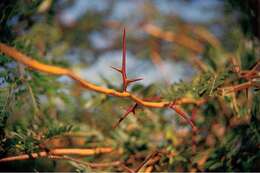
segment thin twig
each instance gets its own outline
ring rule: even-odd
[[[233,92],[237,92],[243,90],[245,90],[249,88],[254,86],[259,87],[254,81],[255,80],[251,80],[249,81],[244,83],[231,86],[223,87],[218,89],[218,92],[222,95],[226,95]]]
[[[159,156],[157,155],[161,152],[157,151],[155,151],[149,155],[135,170],[135,172],[137,172],[142,169],[146,164],[147,166],[147,163],[157,156]]]
[[[178,106],[174,104],[173,104],[171,105],[170,106],[171,110],[172,109],[179,115],[184,119],[187,121],[185,122],[188,122],[190,126],[191,126],[193,131],[197,131],[197,128],[192,120],[188,117],[187,113]]]

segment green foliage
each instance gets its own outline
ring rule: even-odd
[[[259,150],[257,146],[259,144],[260,138],[259,118],[260,112],[259,106],[260,92],[257,92],[254,98],[254,102],[252,106],[251,117],[250,124],[237,126],[236,128],[230,130],[221,143],[220,147],[219,147],[212,152],[205,166],[207,171],[220,171],[225,170],[232,171],[256,171],[260,168],[254,163],[259,162],[260,158],[260,154]]]
[[[231,74],[228,72],[220,72],[216,74],[215,74],[211,72],[207,72],[199,75],[194,79],[190,82],[181,82],[174,84],[167,89],[168,90],[163,90],[164,97],[168,99],[169,100],[173,100],[178,99],[184,97],[190,97],[199,98],[207,96],[215,96],[219,93],[217,93],[217,89],[221,87],[224,84],[225,80],[229,78]]]
[[[44,135],[47,139],[50,138],[54,137],[55,136],[61,135],[65,133],[71,132],[73,130],[73,126],[71,125],[58,125],[54,124],[56,125],[50,127],[50,128]]]

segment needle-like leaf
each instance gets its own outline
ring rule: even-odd
[[[129,79],[127,80],[127,84],[128,84],[138,81],[143,80],[143,78],[138,78],[134,79]]]
[[[111,66],[111,68],[119,72],[120,73],[122,73],[122,70],[115,67]]]

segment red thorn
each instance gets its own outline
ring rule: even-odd
[[[112,66],[110,67],[120,73],[122,73],[122,70]]]
[[[127,116],[131,113],[135,114],[135,111],[138,105],[136,102],[135,104],[129,107],[128,108],[124,115],[117,121],[118,122],[114,124],[113,127],[114,128],[116,128]]]
[[[122,70],[126,78],[126,32],[124,27],[123,34],[123,41],[122,39],[123,45],[123,49],[122,54],[123,52],[122,57]]]
[[[143,80],[143,78],[137,78],[135,79],[127,79],[127,84],[128,84],[138,81]]]
[[[197,131],[197,128],[193,122],[188,116],[181,108],[176,105],[174,105],[174,104],[169,107],[172,109],[179,115],[186,120],[188,124],[192,127],[192,130]]]
[[[126,32],[124,27],[123,34],[123,38],[122,42],[123,46],[122,50],[123,48],[122,53],[122,70],[120,71],[122,71],[121,75],[122,73],[123,87],[123,91],[126,91],[128,83],[127,82],[126,67]]]
[[[128,80],[127,78],[126,71],[126,31],[124,27],[123,33],[123,37],[122,42],[123,46],[122,51],[122,65],[121,69],[119,69],[115,67],[110,67],[117,71],[121,73],[122,77],[123,87],[123,91],[126,92],[127,90],[128,83],[129,84],[143,79],[140,78]]]

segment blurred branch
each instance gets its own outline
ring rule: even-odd
[[[144,172],[140,170],[144,169],[146,170],[146,168],[153,165],[161,159],[161,154],[163,154],[159,152],[161,151],[155,151],[149,155],[135,170],[135,172],[141,172],[139,171]]]
[[[210,45],[216,48],[220,48],[221,47],[220,42],[215,36],[206,29],[204,27],[198,26],[188,26],[189,30],[191,30],[193,34],[197,36],[200,41],[201,39],[201,41],[209,43]]]
[[[74,155],[87,156],[99,154],[108,153],[112,152],[114,150],[110,147],[99,147],[101,148],[89,149],[71,148],[66,148],[52,149],[49,151],[43,151],[35,153],[25,154],[14,156],[7,157],[0,159],[0,162],[7,162],[19,160],[25,160],[39,158],[43,157],[47,157],[51,155]]]
[[[159,45],[157,40],[152,40],[151,43],[151,59],[153,63],[160,73],[162,74],[163,78],[167,85],[171,84],[170,83],[169,80],[169,76],[167,74],[165,70],[164,65],[162,61],[161,57],[159,53]]]
[[[243,90],[245,90],[251,87],[255,87],[259,88],[260,86],[259,82],[258,84],[257,81],[257,79],[252,79],[254,80],[251,80],[247,82],[240,84],[231,86],[223,87],[218,89],[221,95],[226,95],[233,92],[237,92]]]
[[[189,55],[189,58],[188,59],[190,60],[191,64],[195,66],[196,68],[197,66],[197,69],[203,72],[209,71],[208,70],[208,66],[201,60],[200,60],[198,56],[191,52]]]
[[[174,42],[194,52],[194,53],[198,53],[198,54],[203,52],[204,50],[203,45],[199,42],[193,39],[192,39],[185,35],[184,34],[178,35],[168,31],[164,31],[162,30],[158,27],[154,25],[150,24],[147,24],[143,26],[143,30],[149,34],[150,34],[156,37],[170,42]]]
[[[51,155],[49,156],[48,157],[48,158],[58,160],[65,160],[72,161],[78,164],[85,165],[83,166],[91,167],[93,169],[101,168],[114,167],[118,167],[126,171],[127,172],[133,173],[135,171],[133,171],[122,163],[123,162],[117,161],[102,163],[91,163],[83,161],[79,159],[74,158],[66,156],[61,156]]]

